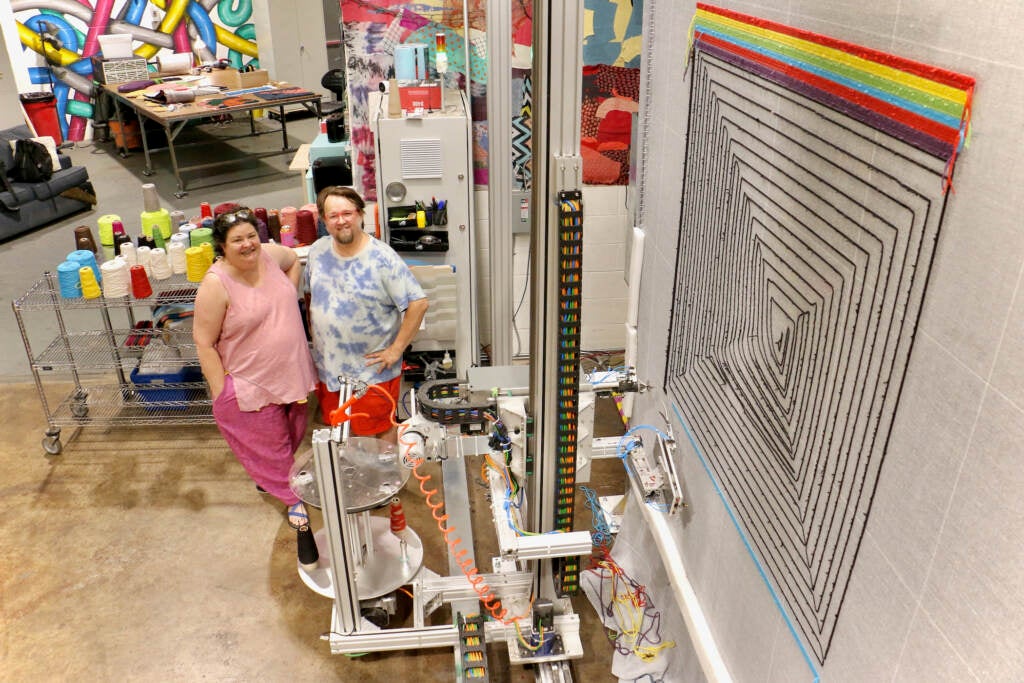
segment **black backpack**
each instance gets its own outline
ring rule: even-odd
[[[18,139],[15,144],[14,167],[11,171],[12,178],[17,181],[35,183],[49,180],[53,173],[53,161],[46,146],[36,141],[28,139]]]

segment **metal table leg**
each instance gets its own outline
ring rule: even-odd
[[[183,121],[175,128],[172,126],[165,129],[165,133],[167,137],[168,148],[173,171],[177,183],[178,191],[174,192],[176,198],[182,198],[188,194],[185,188],[185,184],[181,176],[176,156],[174,145],[174,141],[183,128],[187,125],[187,121]]]
[[[154,172],[151,165],[150,150],[149,152],[148,142],[145,133],[145,119],[140,111],[136,111],[137,116],[140,128],[140,135],[143,147],[145,159],[145,167],[142,173],[145,176],[151,176]]]
[[[283,104],[279,108],[279,115],[281,124],[283,139],[283,150],[288,150],[288,140],[286,122],[285,109]]]

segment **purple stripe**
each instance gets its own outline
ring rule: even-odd
[[[845,98],[825,91],[759,63],[750,61],[736,54],[697,40],[695,45],[703,51],[744,70],[776,83],[865,124],[888,134],[912,146],[940,159],[947,160],[953,155],[954,147],[947,143],[901,122],[857,104]]]

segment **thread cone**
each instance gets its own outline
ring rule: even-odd
[[[298,561],[305,569],[310,570],[315,568],[319,559],[319,555],[315,540],[313,533],[308,525],[304,525],[297,530],[297,547]]]
[[[402,532],[406,529],[407,525],[403,507],[400,500],[397,497],[392,499],[390,507],[390,526],[392,533],[398,534]]]

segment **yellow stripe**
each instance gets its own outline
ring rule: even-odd
[[[44,49],[42,40],[39,34],[33,31],[20,22],[16,22],[19,37],[23,45],[36,52],[42,55],[48,62],[57,64],[61,66],[67,66],[80,60],[81,56],[75,52],[62,48],[59,49],[49,46]]]
[[[187,8],[189,0],[172,0],[171,4],[159,26],[158,30],[162,33],[170,35],[176,28],[181,21]],[[161,48],[149,43],[145,43],[134,51],[135,54],[148,60],[154,56]]]
[[[253,58],[258,58],[258,47],[256,43],[240,37],[228,30],[217,24],[213,24],[217,41],[226,47]],[[165,0],[150,0],[151,3],[161,9],[165,9],[166,5]],[[187,1],[182,2],[183,10],[187,7]],[[174,0],[174,2],[181,2],[181,0]],[[161,26],[161,31],[164,24],[162,21]],[[154,47],[153,54],[157,51]]]
[[[943,98],[962,106],[966,103],[967,94],[964,90],[928,79],[833,48],[768,29],[698,9],[697,14],[703,21],[711,25],[718,24],[746,34],[790,46],[795,49],[833,61],[936,97]]]

